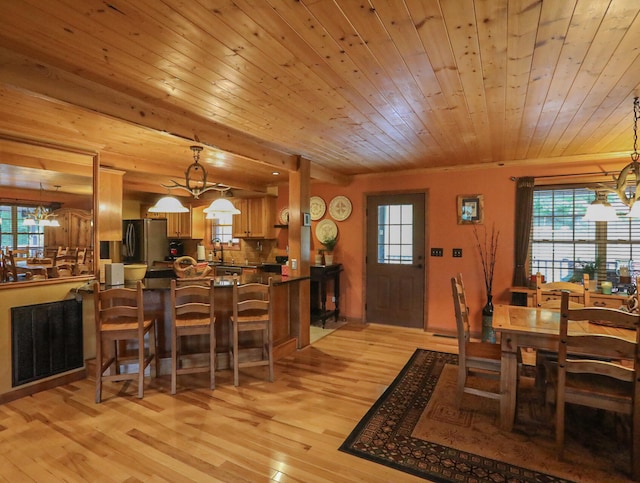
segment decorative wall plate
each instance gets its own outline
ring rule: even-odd
[[[317,196],[312,196],[310,200],[310,206],[311,220],[315,221],[319,220],[324,214],[326,210],[326,205],[324,201],[321,197]]]
[[[324,219],[317,224],[315,232],[318,240],[321,244],[325,240],[336,237],[338,233],[338,228],[334,221],[328,219]]]
[[[285,207],[280,210],[279,215],[279,219],[281,224],[288,225],[289,221],[289,212],[288,207]]]
[[[347,197],[343,196],[335,196],[331,201],[329,205],[329,213],[334,220],[339,221],[343,221],[347,219],[350,215],[352,211],[352,205],[350,201]]]

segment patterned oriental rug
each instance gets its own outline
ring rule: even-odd
[[[628,482],[630,462],[628,421],[621,417],[584,408],[567,407],[567,414],[564,462],[556,459],[552,408],[545,408],[541,395],[535,388],[532,378],[521,377],[518,395],[518,412],[513,432],[501,431],[498,427],[499,402],[465,393],[461,409],[456,408],[457,355],[418,349],[394,381],[358,424],[339,449],[344,452],[436,482],[476,483],[481,482],[579,482],[583,483]],[[498,383],[483,378],[471,378],[470,384],[484,385]]]

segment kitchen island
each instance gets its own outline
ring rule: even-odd
[[[303,347],[308,339],[309,325],[309,316],[295,306],[299,290],[308,289],[309,277],[290,276],[284,277],[275,274],[261,273],[246,273],[235,278],[230,276],[213,277],[215,290],[216,340],[217,369],[230,368],[228,353],[230,339],[229,320],[233,310],[232,297],[232,287],[235,279],[241,284],[248,283],[268,283],[270,278],[274,286],[273,311],[274,315],[273,326],[274,360],[278,360]],[[144,306],[147,315],[156,319],[158,323],[158,352],[161,360],[160,374],[169,374],[171,349],[170,340],[171,305],[170,298],[170,278],[147,278],[143,280]],[[83,313],[85,332],[84,336],[85,354],[89,353],[91,358],[95,358],[95,332],[93,294],[93,286],[88,284],[79,290],[83,297]],[[190,337],[183,345],[184,352],[200,352],[207,343],[207,337]],[[136,283],[128,283],[123,286],[134,288]]]

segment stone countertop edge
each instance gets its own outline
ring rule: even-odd
[[[265,283],[271,277],[273,285],[281,285],[310,279],[310,276],[292,276],[284,277],[272,273],[269,277],[264,274],[239,275],[240,283]],[[143,290],[168,290],[170,287],[170,278],[154,278],[148,279],[146,278],[142,280],[143,284]],[[231,287],[233,282],[233,276],[219,276],[214,278],[214,288],[220,288]],[[77,288],[75,291],[81,293],[92,293],[95,279]],[[129,282],[122,285],[108,286],[101,284],[101,288],[105,289],[118,287],[121,288],[135,288],[136,282]],[[199,280],[195,279],[193,281],[197,282]]]

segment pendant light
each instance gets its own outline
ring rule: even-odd
[[[615,209],[608,201],[606,192],[598,190],[596,193],[596,198],[589,206],[583,218],[584,221],[617,221],[618,219]]]
[[[189,211],[189,209],[182,205],[182,204],[177,198],[170,196],[166,196],[159,199],[154,206],[151,207],[147,210],[152,213],[183,213]]]
[[[615,187],[601,183],[597,185],[596,199],[588,208],[587,213],[583,219],[589,221],[614,221],[611,214],[614,209],[609,210],[610,206],[606,200],[606,192],[612,192],[616,194],[622,203],[630,208],[626,216],[634,218],[640,218],[640,203],[635,203],[640,197],[640,165],[639,161],[640,155],[637,148],[637,127],[640,116],[640,102],[638,97],[635,96],[633,106],[634,115],[633,126],[633,151],[630,156],[632,161],[622,169],[618,176],[613,176]],[[633,191],[628,190],[627,177],[632,174],[635,178]],[[600,189],[604,192],[604,200],[600,199]]]

